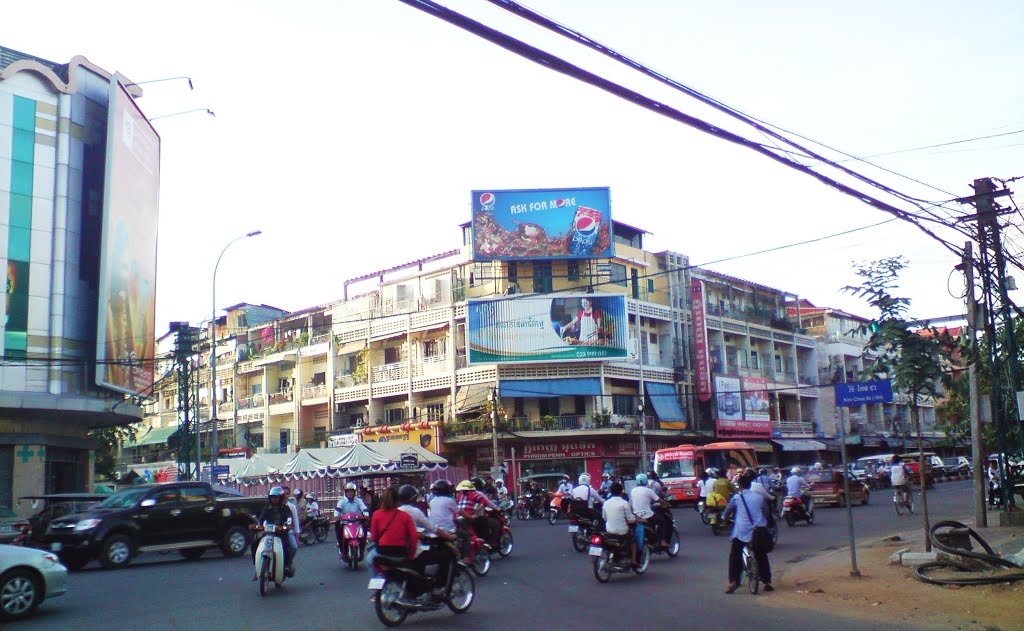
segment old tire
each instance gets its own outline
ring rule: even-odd
[[[43,589],[37,578],[31,571],[23,569],[14,569],[0,577],[0,620],[15,620],[23,618],[29,615],[37,608],[43,597]]]
[[[233,526],[227,531],[222,539],[220,547],[223,554],[227,557],[238,557],[244,554],[246,550],[251,544],[251,536],[248,530],[240,526]]]
[[[100,561],[106,569],[120,569],[126,567],[131,561],[134,552],[131,539],[128,536],[120,534],[116,534],[107,538],[101,545]]]

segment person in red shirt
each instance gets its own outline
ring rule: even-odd
[[[413,560],[418,552],[418,535],[412,518],[406,513],[398,510],[397,490],[390,486],[382,494],[380,507],[372,514],[370,529],[370,539],[374,544],[374,548],[368,555],[367,560],[371,573],[375,572],[373,565],[373,557],[380,555]]]

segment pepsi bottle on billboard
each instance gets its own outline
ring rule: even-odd
[[[592,256],[594,252],[594,247],[598,239],[602,218],[602,211],[584,206],[578,206],[574,218],[568,244],[568,254],[573,256],[586,257]]]

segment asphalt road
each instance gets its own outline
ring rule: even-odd
[[[828,629],[834,631],[909,627],[870,626],[863,621],[814,612],[760,606],[758,602],[772,594],[753,596],[743,590],[725,596],[728,537],[714,537],[691,508],[675,509],[676,522],[682,538],[683,552],[676,560],[656,556],[645,576],[616,575],[609,584],[598,584],[592,574],[590,557],[572,550],[564,521],[553,527],[541,521],[513,522],[516,547],[510,559],[496,561],[488,577],[476,578],[477,598],[468,614],[456,617],[447,610],[410,616],[403,626],[411,628],[433,628],[439,625],[462,629],[605,629],[629,627],[639,629]],[[9,626],[19,631],[85,629],[193,630],[356,629],[381,628],[368,601],[368,571],[352,572],[339,566],[335,549],[330,543],[300,547],[297,578],[288,581],[282,591],[260,598],[248,557],[224,560],[216,551],[198,561],[186,561],[175,555],[146,555],[122,571],[105,571],[94,564],[70,576],[68,594],[44,604],[33,618]],[[778,546],[771,556],[774,568],[826,549],[848,545],[844,511],[822,507],[813,526],[783,527]],[[853,508],[858,538],[872,538],[920,526],[919,516],[896,517],[889,494],[879,491],[868,505]],[[933,520],[970,513],[971,499],[969,482],[940,484],[929,495]]]

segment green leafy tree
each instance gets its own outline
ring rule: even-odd
[[[116,470],[119,446],[124,443],[134,441],[136,437],[136,427],[129,425],[124,426],[113,426],[94,428],[88,431],[87,436],[98,443],[95,453],[94,466],[94,473],[97,478],[112,480],[116,478]]]
[[[949,350],[953,345],[949,335],[928,327],[928,335],[919,329],[912,329],[907,314],[910,303],[909,298],[895,296],[894,292],[898,286],[900,272],[909,264],[906,258],[898,256],[863,264],[855,268],[855,274],[861,278],[861,285],[844,287],[844,291],[867,301],[870,306],[878,310],[879,316],[864,328],[872,333],[864,352],[866,376],[891,379],[896,390],[909,395],[912,420],[917,439],[920,470],[921,514],[927,552],[931,550],[925,474],[926,468],[920,418],[920,403],[924,398],[938,399],[941,394],[941,383],[947,377],[946,370],[949,365]]]

